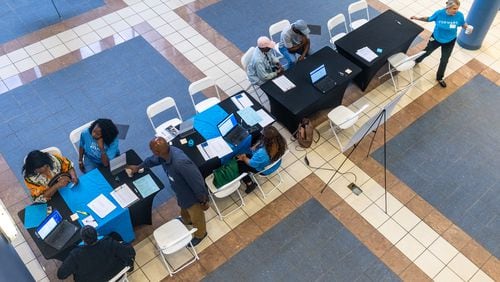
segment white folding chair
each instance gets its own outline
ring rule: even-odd
[[[62,156],[62,154],[59,148],[55,147],[47,147],[49,148],[42,149],[39,151],[51,154],[56,154],[60,156]]]
[[[330,43],[332,44],[332,48],[336,50],[335,41],[341,38],[347,34],[348,32],[345,16],[343,14],[339,14],[329,19],[327,23],[327,27],[330,37]],[[343,24],[345,31],[346,32],[342,32],[335,34],[332,33],[334,29]]]
[[[201,79],[190,84],[188,90],[194,107],[197,113],[203,112],[205,110],[220,102],[220,96],[218,88],[214,80],[208,77],[204,77],[206,78]],[[217,97],[210,97],[205,99],[198,103],[196,103],[193,96],[198,93],[211,87],[215,87]]]
[[[361,113],[368,108],[369,104],[365,104],[367,105],[362,106],[358,111],[354,112],[348,108],[342,105],[338,106],[328,113],[328,117],[330,122],[331,129],[339,145],[339,149],[344,153],[344,148],[340,139],[337,133],[337,130],[344,130],[353,127],[358,120]]]
[[[264,169],[256,173],[250,173],[250,176],[252,179],[256,184],[264,198],[265,198],[275,190],[283,183],[283,179],[281,173],[282,167],[281,167],[283,155],[284,156],[288,153],[288,149],[279,159],[265,167]],[[279,181],[277,184],[273,184],[274,187],[269,191],[268,192],[264,192],[264,190],[257,178],[266,178],[271,183],[272,183],[271,178],[273,178],[277,174]]]
[[[279,33],[281,34],[282,31],[286,28],[290,26],[290,21],[285,19],[270,25],[269,30],[269,38],[274,41],[276,42],[280,42],[280,38],[277,39],[279,40],[274,40],[273,36]]]
[[[368,4],[365,0],[362,0],[352,3],[348,6],[348,10],[349,20],[350,24],[349,25],[352,31],[353,30],[358,28],[362,25],[369,21],[370,17],[369,16]],[[356,20],[353,21],[352,16],[354,14],[363,10],[367,11],[366,12],[366,18],[363,18]]]
[[[197,231],[197,228],[193,228],[189,231],[186,227],[179,219],[172,219],[158,228],[153,232],[153,236],[159,249],[161,257],[168,271],[170,276],[178,272],[192,263],[199,259],[196,251],[191,242],[193,236],[192,234]],[[193,256],[193,258],[185,262],[176,269],[169,263],[166,256],[173,254],[184,248],[187,248]]]
[[[393,55],[388,58],[388,66],[389,70],[388,72],[390,75],[396,92],[401,89],[409,86],[414,84],[413,69],[416,64],[416,60],[427,52],[421,51],[415,55],[409,56],[401,52]],[[395,72],[401,72],[408,71],[410,80],[409,84],[403,87],[399,88],[399,82],[398,75],[395,79]]]
[[[223,187],[216,188],[213,183],[214,177],[213,173],[206,177],[205,182],[209,190],[209,195],[218,215],[219,219],[221,220],[246,205],[245,204],[243,198],[238,188],[241,186],[241,179],[247,175],[247,173],[242,173],[236,178],[230,182],[222,186]],[[222,213],[220,209],[216,203],[215,198],[219,198],[219,199],[227,197],[235,192],[238,194],[241,204],[233,210],[224,215]]]
[[[241,64],[246,73],[247,71],[247,67],[251,60],[256,47],[250,47],[244,54],[241,58]],[[250,83],[250,86],[244,91],[248,91],[249,88],[252,87],[255,93],[261,104],[263,103],[261,96],[264,94],[260,94],[258,90],[259,88],[257,85]]]
[[[126,282],[130,281],[128,279],[127,272],[129,271],[130,267],[131,266],[126,266],[118,273],[112,278],[107,282]]]
[[[70,142],[71,142],[78,155],[79,153],[79,145],[81,134],[82,131],[90,127],[90,125],[95,121],[91,121],[73,130],[69,135]]]
[[[182,118],[179,111],[177,107],[174,99],[170,97],[166,97],[158,101],[147,107],[147,115],[153,128],[158,135],[170,126],[176,126],[182,122]],[[171,108],[175,108],[177,115],[177,117],[166,121],[156,127],[152,119],[157,115]]]

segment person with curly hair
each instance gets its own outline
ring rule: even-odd
[[[25,183],[30,192],[33,201],[38,202],[48,202],[58,190],[66,186],[71,182],[77,184],[78,180],[76,173],[73,167],[73,163],[65,157],[55,154],[51,154],[37,150],[33,150],[27,155],[23,169],[23,174]]]
[[[109,160],[119,155],[119,151],[118,130],[115,124],[109,119],[97,119],[92,123],[88,129],[82,131],[80,138],[79,149],[79,168],[84,173],[100,166],[109,167]]]
[[[251,149],[251,154],[241,154],[237,156],[239,173],[248,172],[256,173],[263,170],[265,167],[281,158],[284,154],[287,148],[287,144],[285,139],[274,126],[269,126],[264,128],[261,140],[254,145]],[[245,191],[247,194],[252,192],[257,186],[248,175],[242,179],[247,187]]]

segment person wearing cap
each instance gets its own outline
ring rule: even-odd
[[[267,81],[274,78],[279,75],[283,73],[284,70],[280,63],[278,58],[275,53],[274,48],[276,44],[271,40],[268,37],[262,36],[257,39],[257,47],[255,49],[250,62],[247,67],[247,74],[251,84],[257,85],[261,85]]]
[[[60,279],[66,279],[72,274],[75,282],[84,281],[108,281],[112,278],[128,265],[132,270],[135,256],[135,249],[130,245],[124,244],[108,236],[99,239],[96,229],[92,226],[86,225],[80,231],[80,235],[84,245],[77,247],[72,250],[57,271],[57,277]]]
[[[206,223],[204,212],[209,208],[208,199],[208,189],[206,188],[204,179],[199,169],[187,155],[180,149],[174,146],[170,146],[168,142],[162,137],[155,137],[150,142],[150,149],[154,155],[147,158],[139,165],[129,165],[128,168],[134,173],[138,172],[140,168],[150,168],[156,166],[161,165],[170,180],[170,185],[176,196],[178,205],[180,206],[181,222],[186,225],[191,225],[198,229],[193,235],[191,242],[194,247],[201,242],[207,235]]]
[[[310,41],[309,36],[310,30],[304,20],[298,20],[286,28],[282,31],[279,49],[288,62],[288,67],[292,66],[295,62],[295,54],[299,54],[298,60],[302,60],[308,56],[310,48]]]

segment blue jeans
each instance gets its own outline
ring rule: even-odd
[[[291,54],[287,49],[286,47],[282,46],[280,46],[279,49],[280,53],[283,55],[287,62],[287,69],[291,67],[295,64],[296,58],[295,54]]]

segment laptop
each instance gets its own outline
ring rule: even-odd
[[[118,174],[126,168],[127,163],[126,158],[126,154],[124,153],[110,160],[109,161],[109,167],[112,175],[114,176]]]
[[[194,125],[194,118],[191,118],[185,121],[180,124],[178,133],[182,139],[190,135],[195,132]]]
[[[311,81],[315,88],[316,88],[323,93],[327,93],[328,92],[336,86],[336,82],[330,77],[327,74],[326,69],[324,64],[322,65],[310,72]]]
[[[56,210],[55,210],[47,216],[41,224],[37,227],[36,231],[36,235],[41,239],[47,244],[60,251],[63,247],[72,237],[79,229],[78,227],[74,225],[63,219],[60,213]]]
[[[220,122],[217,126],[221,135],[225,141],[234,146],[238,145],[249,135],[248,131],[239,125],[234,114],[230,114],[230,115]]]

